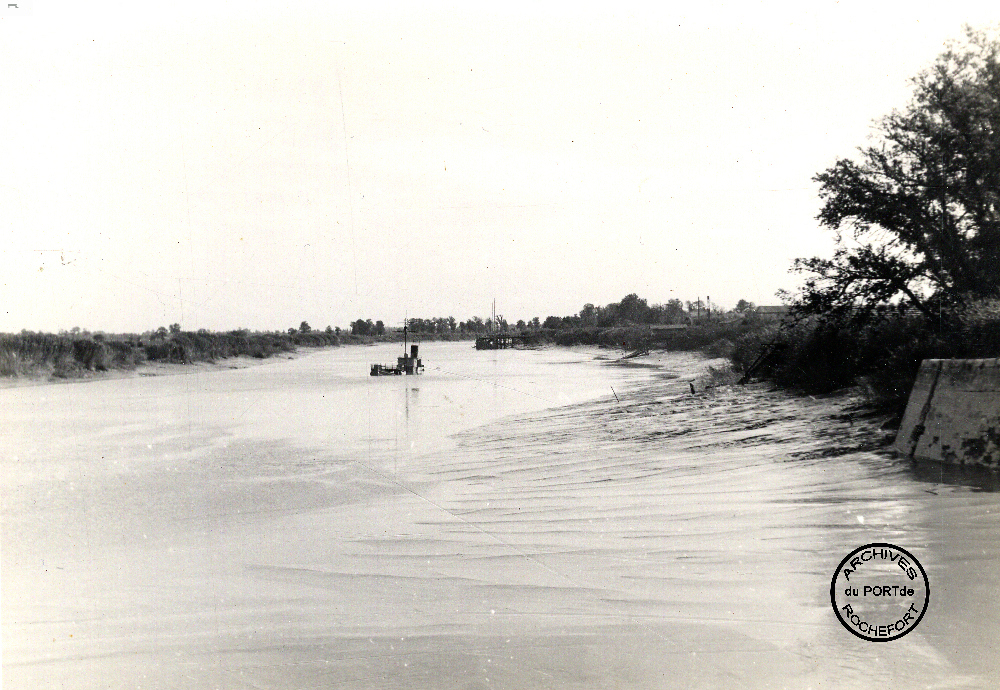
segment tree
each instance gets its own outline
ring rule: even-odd
[[[176,323],[169,325],[169,332],[172,334],[178,334],[181,332],[181,328],[180,324]]]
[[[611,327],[619,324],[619,303],[610,303],[606,306],[597,308],[597,325],[600,327]]]
[[[676,298],[669,300],[665,306],[665,314],[667,323],[675,323],[683,320],[686,316],[683,303],[680,299]]]
[[[299,333],[307,333],[311,332],[311,327],[306,321],[302,321],[299,327]]]
[[[742,314],[754,309],[754,304],[743,299],[741,299],[736,303],[735,311]]]
[[[618,315],[620,319],[637,324],[646,322],[649,308],[645,299],[639,298],[637,294],[631,293],[622,299],[618,306]]]
[[[1000,40],[967,28],[964,42],[952,42],[932,66],[913,79],[914,98],[904,110],[891,113],[876,124],[877,142],[859,150],[858,160],[842,159],[815,177],[823,204],[817,220],[837,233],[837,246],[832,258],[797,259],[793,270],[809,274],[796,304],[797,311],[864,319],[881,306],[903,302],[931,317],[943,306],[956,306],[971,300],[1000,296]]]
[[[385,331],[384,324],[382,320],[375,321],[375,335],[380,336],[384,335]]]

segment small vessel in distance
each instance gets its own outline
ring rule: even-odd
[[[496,315],[495,300],[494,299],[492,320],[487,325],[488,330],[486,334],[476,337],[475,348],[479,350],[493,350],[510,348],[517,344],[525,344],[528,339],[524,333],[516,333],[509,331],[507,323],[502,315]]]
[[[382,364],[371,364],[370,376],[403,375],[403,374],[410,375],[419,374],[424,368],[422,361],[418,356],[418,345],[414,344],[410,346],[410,356],[405,355],[397,358],[397,363],[395,366]]]
[[[370,376],[404,375],[402,374],[411,375],[419,374],[424,368],[421,360],[418,356],[418,345],[413,343],[410,347],[410,353],[407,357],[406,350],[407,327],[404,322],[403,332],[404,336],[404,352],[403,356],[397,358],[397,362],[396,366],[380,364],[371,364]]]
[[[497,333],[477,337],[475,343],[475,349],[480,350],[486,350],[507,349],[519,344],[524,344],[528,341],[528,337],[524,334],[520,333]]]

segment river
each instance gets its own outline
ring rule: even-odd
[[[841,400],[792,396],[760,386],[689,390],[706,363],[694,355],[677,354],[624,366],[610,361],[614,353],[583,349],[475,352],[468,342],[421,344],[426,373],[417,377],[369,377],[370,363],[393,363],[400,346],[340,347],[246,369],[0,389],[3,688],[798,688],[881,687],[992,688],[1000,685],[1000,521],[996,494],[982,481],[904,462],[872,446],[876,431],[844,412]],[[830,605],[830,580],[842,557],[872,542],[891,542],[913,553],[929,575],[928,613],[911,633],[890,643],[861,640],[841,626]]]

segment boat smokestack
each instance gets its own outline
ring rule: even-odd
[[[411,358],[415,360],[417,359],[418,355],[418,345],[412,343],[411,348]]]

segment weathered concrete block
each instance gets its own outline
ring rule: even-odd
[[[894,447],[899,452],[909,457],[913,457],[916,446],[925,429],[925,421],[929,411],[934,391],[940,373],[942,360],[924,360],[921,365],[911,391],[906,409],[896,438]]]
[[[895,443],[896,450],[908,457],[962,464],[974,464],[994,468],[1000,467],[1000,359],[983,360],[924,360],[913,388]]]

